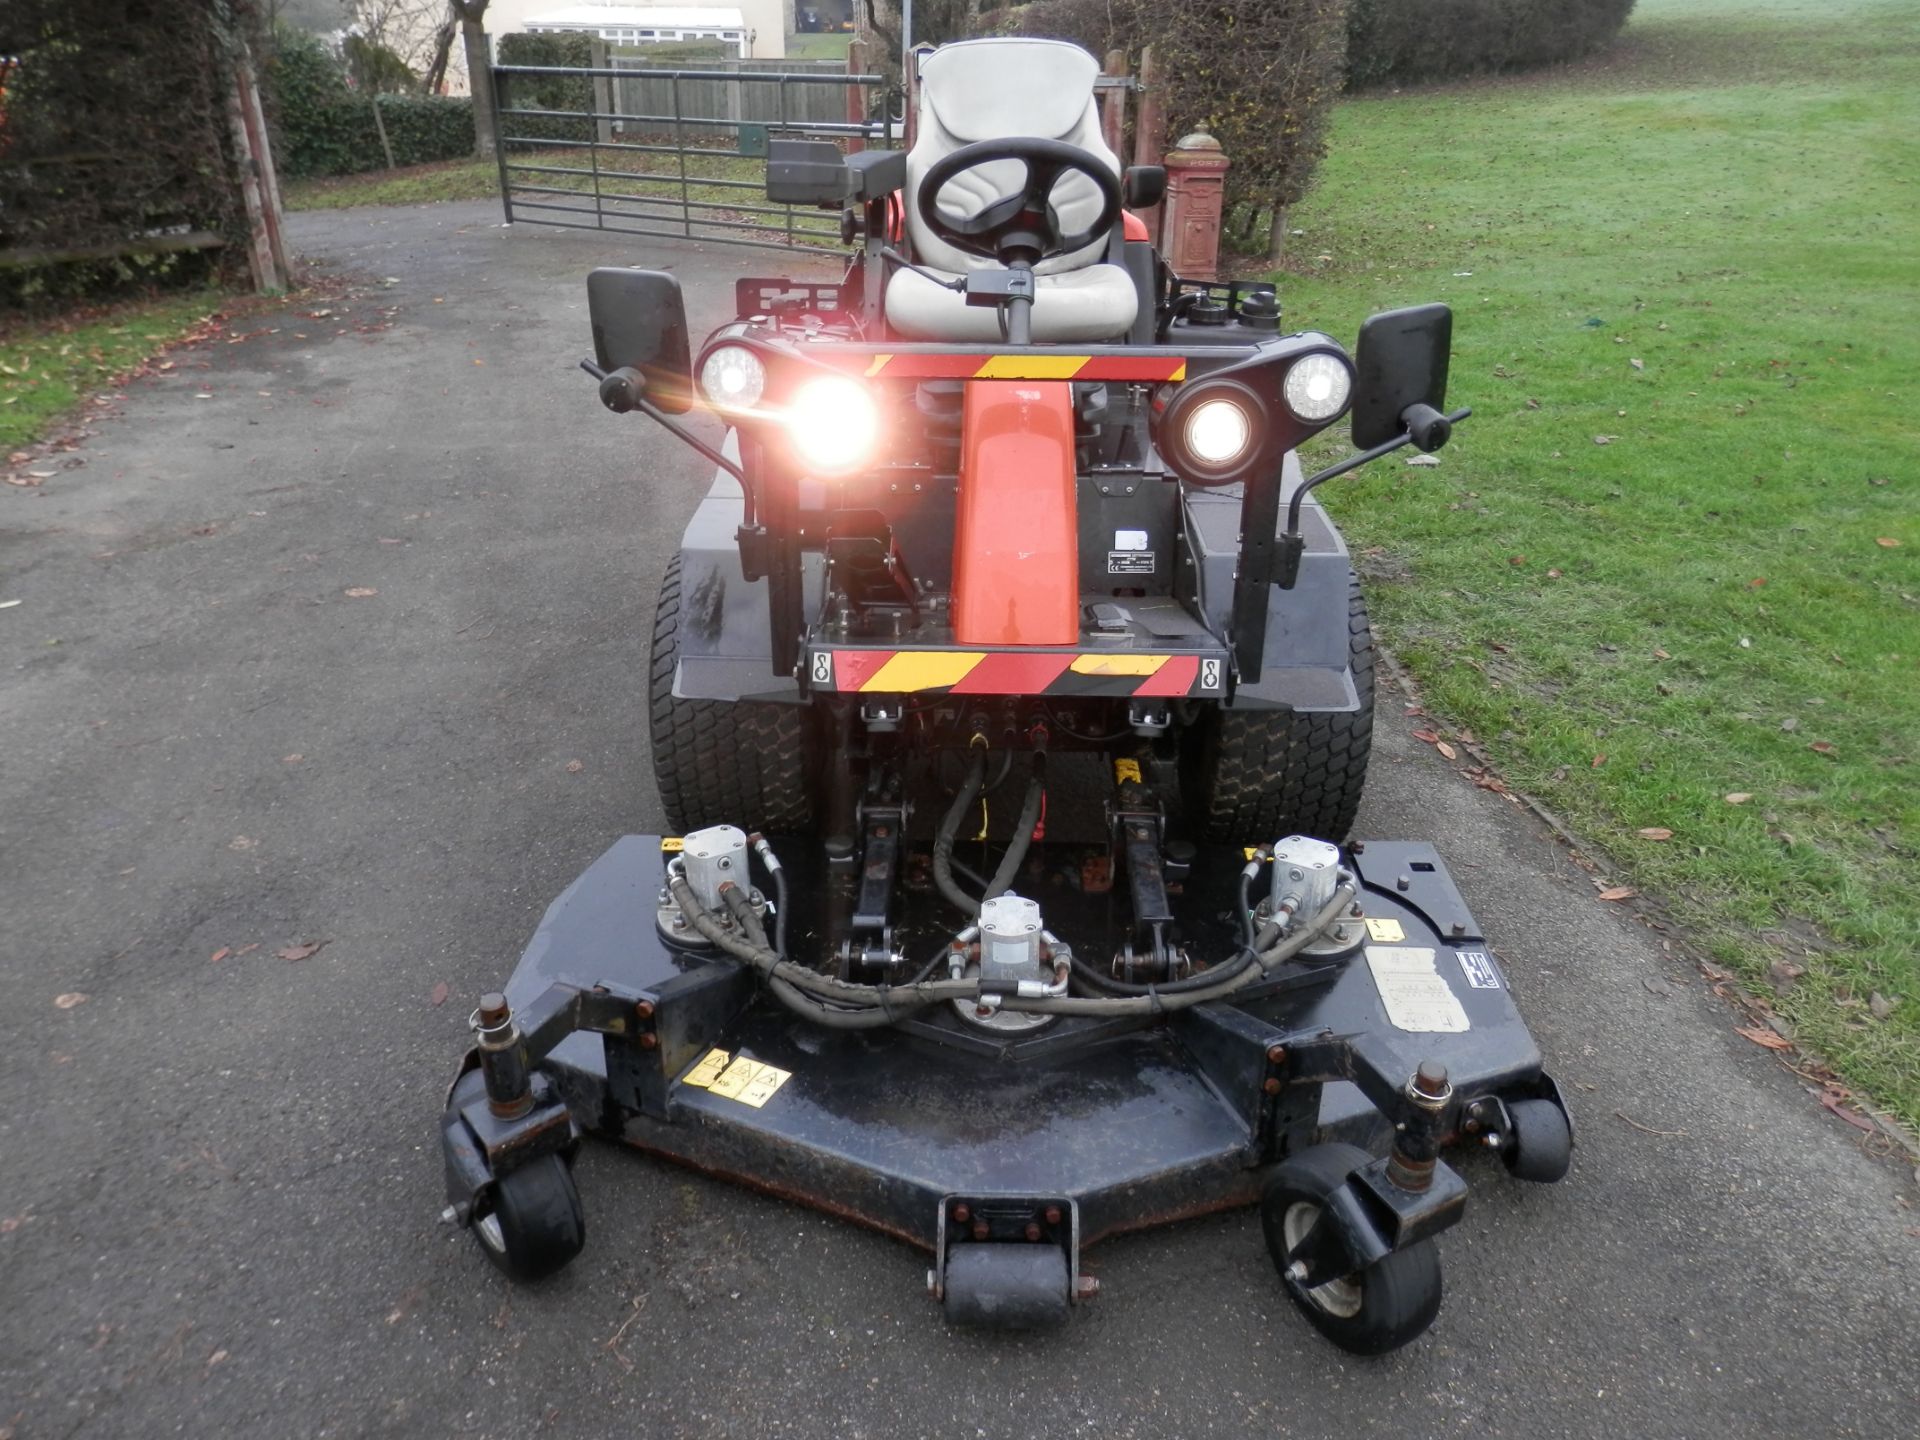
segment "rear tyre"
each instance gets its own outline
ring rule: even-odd
[[[1297,833],[1335,842],[1345,841],[1354,822],[1363,792],[1370,752],[1374,701],[1374,652],[1366,609],[1357,576],[1349,576],[1348,651],[1359,706],[1353,712],[1307,713],[1213,709],[1182,739],[1181,790],[1191,823],[1207,841],[1249,844]]]
[[[805,706],[675,698],[673,691],[682,608],[681,559],[677,554],[669,563],[662,584],[654,622],[650,684],[652,754],[657,785],[670,825],[683,833],[720,823],[780,833],[807,833],[813,826],[812,792],[808,771],[812,726]]]
[[[1269,1251],[1289,1295],[1309,1323],[1340,1348],[1355,1355],[1376,1356],[1402,1347],[1426,1331],[1438,1314],[1442,1296],[1441,1268],[1433,1240],[1421,1240],[1353,1273],[1311,1288],[1290,1277],[1291,1251],[1312,1231],[1329,1196],[1372,1157],[1353,1145],[1327,1144],[1304,1149],[1275,1168],[1262,1198],[1262,1225]]]

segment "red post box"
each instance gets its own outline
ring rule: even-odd
[[[1168,178],[1161,242],[1167,261],[1181,278],[1212,280],[1218,278],[1218,255],[1223,219],[1225,177],[1230,164],[1217,139],[1201,130],[1183,137],[1163,159]]]

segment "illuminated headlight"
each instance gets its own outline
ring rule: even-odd
[[[767,377],[763,362],[753,350],[739,345],[723,345],[713,350],[701,365],[700,386],[709,402],[718,408],[738,410],[750,409],[758,403],[764,393]]]
[[[1284,399],[1290,410],[1301,420],[1311,423],[1324,422],[1339,414],[1347,405],[1352,386],[1351,374],[1346,364],[1333,354],[1310,353],[1294,363],[1287,371],[1284,383]]]
[[[852,379],[829,377],[808,381],[793,394],[788,406],[787,426],[795,446],[802,458],[818,471],[835,472],[849,470],[868,458],[874,449],[878,433],[878,411],[866,388]]]
[[[1240,458],[1253,440],[1253,424],[1246,411],[1229,398],[1206,399],[1195,406],[1185,422],[1185,443],[1192,455],[1209,466],[1226,466]]]

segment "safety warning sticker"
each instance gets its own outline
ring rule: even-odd
[[[682,1083],[700,1088],[709,1088],[727,1066],[731,1058],[728,1052],[717,1048],[710,1050],[683,1078]]]
[[[1399,921],[1391,918],[1369,918],[1365,921],[1370,940],[1383,943],[1399,943],[1405,940],[1404,929]]]
[[[708,1089],[710,1093],[760,1109],[791,1077],[791,1073],[773,1065],[754,1061],[743,1056],[736,1058],[717,1048],[708,1052],[683,1078],[682,1084]]]
[[[1366,952],[1370,971],[1390,1022],[1401,1030],[1424,1033],[1462,1033],[1472,1028],[1462,1006],[1438,968],[1436,950],[1420,947],[1369,945]]]
[[[709,1087],[711,1093],[739,1101],[755,1108],[762,1107],[791,1076],[790,1072],[739,1056]]]
[[[1456,953],[1461,968],[1470,986],[1477,989],[1501,989],[1502,984],[1493,962],[1488,954],[1478,951],[1461,951]]]

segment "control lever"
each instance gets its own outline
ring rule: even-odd
[[[1411,443],[1424,452],[1436,451],[1449,441],[1453,426],[1471,416],[1472,408],[1464,407],[1447,415],[1424,403],[1414,403],[1401,412],[1403,434],[1327,468],[1304,480],[1291,496],[1285,531],[1278,539],[1274,583],[1283,589],[1291,589],[1296,582],[1305,540],[1300,528],[1301,509],[1306,494],[1321,483],[1349,472]]]
[[[681,426],[647,399],[645,376],[630,366],[608,371],[589,358],[582,358],[578,367],[599,382],[599,396],[602,403],[614,413],[625,414],[637,410],[647,415],[737,480],[742,486],[744,501],[744,519],[748,528],[754,524],[755,498],[753,486],[739,465]]]

